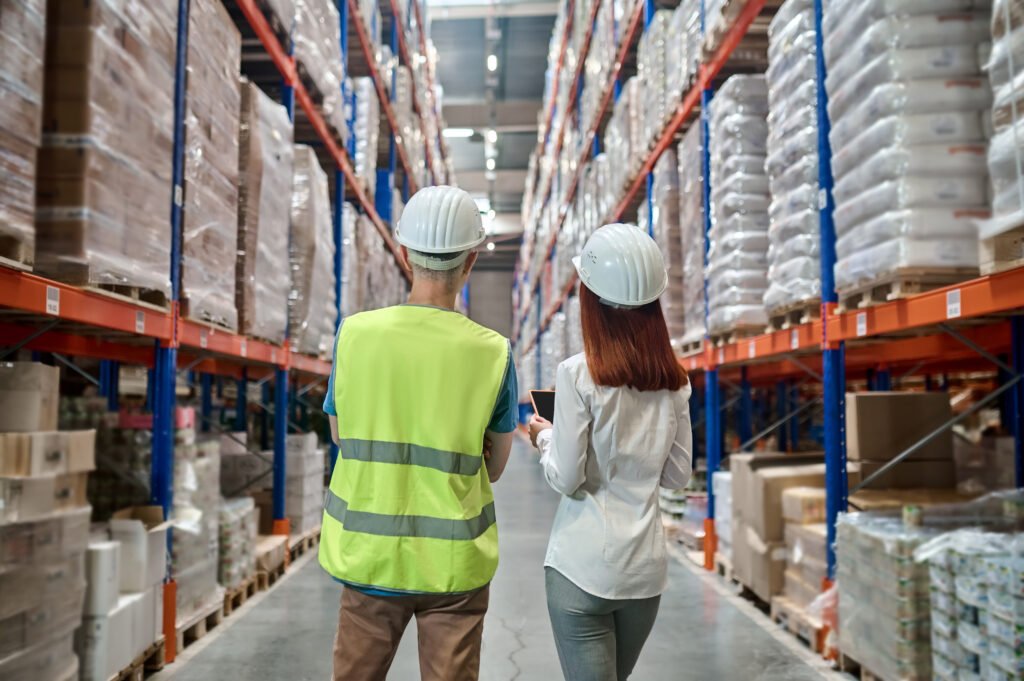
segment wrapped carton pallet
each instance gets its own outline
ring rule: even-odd
[[[237,588],[255,572],[255,547],[258,530],[258,521],[256,508],[252,497],[243,497],[222,500],[219,512],[219,557],[218,582],[227,589]]]
[[[289,297],[290,333],[295,348],[301,352],[317,355],[328,350],[334,334],[336,315],[333,259],[334,255],[333,232],[327,178],[312,148],[297,144],[294,148],[295,168],[291,198],[291,236],[290,243],[291,291]]]
[[[284,107],[276,103],[254,84],[243,79],[241,87],[241,116],[240,125],[238,222],[236,276],[236,302],[240,332],[278,343],[283,342],[287,326],[287,305],[290,283],[288,252],[288,232],[293,166],[292,124]]]
[[[375,194],[376,187],[376,176],[380,119],[379,103],[372,77],[355,78],[356,107],[353,124],[355,139],[354,169],[364,188],[371,195]]]
[[[701,126],[693,125],[685,134],[678,150],[680,207],[679,214],[682,260],[681,264],[682,278],[682,334],[678,342],[685,348],[699,342],[705,337],[704,254],[705,234]]]
[[[36,158],[40,143],[43,95],[43,61],[45,53],[45,0],[15,0],[5,4],[4,14],[0,22],[0,50],[5,56],[0,71],[0,160],[4,180],[0,185],[0,256],[30,265],[34,260]]]
[[[128,286],[170,294],[170,223],[167,216],[171,179],[176,2],[162,0],[132,5],[132,12],[109,0],[92,1],[49,2],[42,148],[39,154],[36,225],[36,266],[42,274],[74,283]]]
[[[715,513],[715,529],[717,545],[716,549],[727,561],[732,561],[733,529],[733,512],[732,473],[727,471],[717,471],[712,474],[712,486],[714,495]]]
[[[683,266],[682,240],[680,218],[680,185],[676,155],[670,148],[661,156],[655,167],[654,194],[652,204],[654,208],[652,219],[654,236],[662,251],[669,276],[668,287],[660,300],[672,343],[676,348],[684,333],[683,305],[685,272]]]
[[[217,0],[197,0],[190,7],[184,178],[184,221],[182,229],[182,291],[184,315],[237,331],[237,311],[235,297],[235,273],[238,239],[239,129],[240,103],[239,73],[241,53],[241,37],[224,5]]]
[[[342,85],[345,80],[344,61],[341,54],[340,18],[334,2],[330,0],[296,0],[295,24],[292,34],[296,64],[300,77],[319,106],[325,120],[341,141],[348,141],[347,132],[345,106],[342,94]]]
[[[171,564],[172,575],[177,583],[177,616],[179,622],[187,620],[191,615],[216,602],[221,596],[217,581],[219,547],[220,471],[219,440],[209,440],[189,445],[180,445],[175,448],[174,511],[175,524],[173,532]]]

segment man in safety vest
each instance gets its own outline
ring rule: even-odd
[[[517,383],[508,340],[454,311],[455,300],[468,278],[485,235],[478,207],[465,191],[443,185],[420,190],[407,204],[396,232],[402,258],[414,273],[408,304],[348,316],[338,331],[332,373],[324,406],[340,453],[326,497],[319,554],[320,565],[344,586],[334,656],[334,680],[383,681],[410,618],[417,618],[421,679],[432,681],[474,681],[478,678],[483,621],[498,560],[498,540],[491,484],[500,477],[508,458],[517,417]]]

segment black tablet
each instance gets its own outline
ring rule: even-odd
[[[534,410],[537,415],[553,423],[554,417],[555,391],[551,390],[531,390],[530,395]]]

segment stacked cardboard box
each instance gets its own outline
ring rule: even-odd
[[[312,148],[304,145],[294,145],[294,173],[291,200],[291,235],[289,249],[291,276],[291,291],[289,297],[290,333],[294,347],[301,352],[315,355],[328,350],[334,334],[336,316],[333,260],[334,256],[333,230],[327,178]]]
[[[687,131],[679,145],[678,153],[680,188],[680,228],[682,255],[682,334],[679,339],[680,345],[688,345],[702,340],[706,332],[705,315],[704,270],[705,232],[702,154],[703,148],[701,126],[695,124]]]
[[[46,275],[78,283],[127,285],[170,294],[170,223],[167,217],[171,180],[175,39],[178,2],[163,0],[127,5],[108,1],[75,0],[49,3],[42,149],[39,154],[36,267]]]
[[[241,86],[241,107],[239,159],[238,222],[236,274],[236,301],[239,329],[243,333],[279,343],[283,342],[287,326],[287,305],[290,283],[288,252],[288,230],[293,169],[292,124],[284,107],[276,103],[254,84],[243,79]]]
[[[21,681],[63,681],[79,667],[71,644],[73,633],[80,626],[85,588],[83,558],[88,538],[90,509],[86,499],[86,478],[94,466],[94,432],[57,433],[59,370],[40,363],[0,364],[0,432],[0,467],[0,656],[0,678]]]
[[[87,582],[83,624],[76,636],[75,645],[81,659],[81,681],[106,681],[125,669],[152,644],[163,636],[163,581],[165,576],[167,534],[170,524],[163,521],[163,508],[152,506],[142,506],[120,510],[89,542],[85,566]]]
[[[846,401],[847,459],[860,463],[862,476],[867,478],[905,450],[952,418],[949,396],[945,393],[872,392],[868,393],[847,393]],[[874,489],[904,489],[911,488],[950,489],[956,487],[956,474],[953,456],[952,432],[947,429],[870,485]]]
[[[803,612],[821,592],[827,576],[827,531],[825,521],[825,493],[823,489],[812,487],[794,487],[784,491],[782,497],[782,510],[785,521],[785,540],[787,551],[787,564],[784,579],[783,597],[793,606]]]
[[[313,530],[321,525],[325,485],[325,451],[318,447],[317,436],[311,433],[301,435],[289,435],[287,439],[287,454],[286,469],[287,473],[285,511],[290,522],[290,529],[293,534],[303,534]]]
[[[0,166],[3,170],[4,182],[0,184],[0,255],[31,264],[34,256],[36,160],[41,134],[43,91],[43,62],[45,51],[45,0],[17,0],[5,5],[4,15],[0,23],[0,51],[5,55],[0,70],[0,139]]]
[[[966,494],[977,494],[1015,487],[1014,474],[1015,441],[1013,437],[1003,436],[983,436],[977,441],[969,441],[959,436],[953,436],[953,452],[956,468],[957,490]]]
[[[258,456],[247,449],[247,435],[244,431],[221,435],[220,441],[220,482],[222,494],[226,497],[233,497],[243,493],[249,489],[262,489],[270,487],[272,483],[271,475],[273,452],[265,452]]]
[[[172,540],[171,571],[177,585],[177,617],[179,622],[187,621],[193,614],[217,602],[222,597],[217,580],[218,576],[220,485],[220,444],[218,440],[196,442],[194,430],[175,450],[174,485],[174,527]]]
[[[237,588],[255,572],[255,547],[259,523],[258,512],[251,496],[222,500],[219,515],[219,557],[218,582],[227,589]]]

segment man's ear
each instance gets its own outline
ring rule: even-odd
[[[474,251],[469,256],[466,260],[463,266],[463,275],[468,276],[476,262],[479,254]]]
[[[411,263],[409,259],[409,254],[408,249],[404,245],[400,245],[400,264],[406,271],[411,272],[412,268]]]

